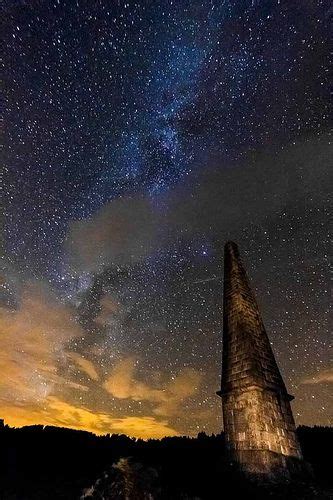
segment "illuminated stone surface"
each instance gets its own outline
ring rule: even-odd
[[[253,293],[250,288],[247,276],[239,256],[237,245],[229,241],[225,246],[224,277],[223,355],[221,392],[217,393],[222,397],[224,426],[229,460],[239,465],[244,472],[256,474],[283,475],[287,476],[301,464],[302,455],[295,431],[295,425],[290,404],[292,397],[288,394],[279,370]]]

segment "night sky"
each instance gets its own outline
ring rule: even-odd
[[[221,402],[214,392],[220,388],[222,324],[223,245],[229,238],[237,242],[259,303],[276,358],[290,393],[295,395],[294,415],[298,424],[332,424],[329,310],[329,206],[332,154],[330,139],[329,91],[330,1],[309,1],[210,1],[4,0],[4,76],[4,221],[0,355],[0,415],[9,425],[48,424],[85,429],[98,433],[117,432],[144,438],[221,431]]]

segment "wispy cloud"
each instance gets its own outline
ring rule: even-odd
[[[148,254],[156,238],[156,218],[149,199],[144,197],[129,197],[111,201],[89,219],[73,221],[70,226],[66,241],[67,247],[70,252],[74,267],[95,272],[105,268],[105,263],[123,265],[139,261]]]
[[[95,367],[93,363],[89,360],[77,353],[73,352],[67,352],[67,357],[75,363],[79,368],[81,370],[91,379],[96,381],[100,378]]]
[[[301,382],[303,384],[307,384],[311,385],[312,384],[329,383],[333,383],[333,368],[329,368],[318,372],[315,374],[309,377],[304,378]]]
[[[201,382],[201,375],[198,371],[191,368],[183,369],[177,376],[157,387],[153,384],[141,381],[138,377],[136,371],[136,361],[132,358],[127,358],[117,363],[112,372],[102,386],[113,396],[120,399],[131,399],[134,401],[146,401],[152,403],[154,407],[153,414],[164,416],[170,416],[177,413],[182,402],[187,398],[195,394]]]
[[[85,390],[85,386],[65,379],[58,374],[57,365],[58,361],[64,357],[65,346],[70,340],[82,335],[82,331],[73,319],[73,312],[70,307],[58,302],[50,293],[48,289],[37,283],[30,283],[23,291],[19,307],[15,310],[0,308],[0,401],[8,399],[12,401],[38,401],[46,397],[53,389],[55,385],[59,384]]]

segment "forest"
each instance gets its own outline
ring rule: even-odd
[[[223,433],[209,436],[202,432],[196,437],[166,437],[160,440],[143,440],[117,434],[98,436],[88,432],[56,427],[34,426],[15,428],[4,426],[0,429],[1,449],[1,500],[106,499],[127,500],[206,499],[252,498],[256,499],[279,498],[304,499],[332,499],[333,485],[330,460],[333,447],[333,427],[299,427],[297,431],[305,460],[310,464],[313,474],[307,480],[287,482],[283,484],[259,484],[250,482],[241,477],[228,463],[225,457],[225,446]]]

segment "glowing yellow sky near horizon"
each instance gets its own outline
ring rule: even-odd
[[[111,364],[107,375],[101,373],[91,360],[69,349],[69,343],[83,335],[79,325],[75,322],[70,308],[56,301],[49,291],[35,283],[31,283],[23,292],[20,306],[18,310],[1,309],[0,324],[1,328],[0,343],[0,414],[11,427],[37,424],[61,426],[90,431],[97,434],[114,433],[124,433],[130,436],[144,438],[158,438],[180,434],[169,422],[169,419],[182,415],[182,403],[197,392],[201,379],[200,372],[190,368],[183,369],[175,378],[165,379],[161,388],[149,380],[143,381],[138,379],[136,371],[136,360],[132,357],[128,357]],[[139,415],[130,411],[131,401],[143,406]],[[103,398],[106,402],[105,410],[97,409],[96,401]],[[81,394],[90,395],[83,404]]]
[[[159,439],[165,436],[175,436],[179,434],[176,430],[169,426],[165,420],[158,420],[150,416],[137,417],[131,416],[120,418],[114,418],[110,415],[105,413],[97,413],[90,410],[74,406],[55,397],[49,396],[44,402],[44,408],[36,408],[7,406],[9,407],[0,406],[0,412],[6,416],[6,423],[12,427],[20,427],[35,424],[70,428],[92,432],[98,435],[109,434],[125,434],[131,437],[146,439],[153,438]]]

